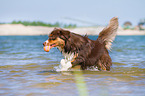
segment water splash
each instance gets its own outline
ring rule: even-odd
[[[60,61],[60,65],[56,67],[55,66],[56,71],[69,71],[69,68],[73,67],[72,66],[71,61],[72,61],[74,57],[74,53],[71,53],[67,54],[67,53],[63,53],[63,57],[64,55],[65,59],[63,59]]]
[[[56,71],[68,71],[68,69],[72,67],[71,61],[66,60],[68,59],[63,59],[60,61],[60,65],[56,67],[55,66]]]

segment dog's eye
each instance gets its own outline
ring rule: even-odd
[[[53,37],[49,37],[49,40],[55,40],[57,38]]]
[[[57,38],[52,38],[52,40],[55,40]]]

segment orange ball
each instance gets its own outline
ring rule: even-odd
[[[49,52],[50,48],[50,46],[45,46],[43,47],[44,51]]]

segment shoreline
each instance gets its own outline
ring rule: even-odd
[[[0,36],[33,36],[42,35],[46,35],[50,34],[50,32],[55,28],[53,27],[36,26],[25,26],[21,24],[0,24]],[[102,31],[104,27],[98,26],[100,27],[84,27],[70,28],[66,30],[68,30],[75,33],[82,35],[86,35],[84,34],[91,35],[97,35]],[[130,35],[145,35],[145,29],[144,31],[134,30],[125,30],[120,27],[119,26],[117,33],[117,35],[121,36]]]

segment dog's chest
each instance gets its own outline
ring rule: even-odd
[[[74,59],[75,53],[70,53],[72,52],[68,53],[65,53],[62,48],[58,47],[57,47],[62,53],[64,57],[66,60],[71,61]]]
[[[68,69],[72,67],[71,61],[74,59],[75,54],[73,53],[65,53],[59,46],[58,48],[62,53],[64,57],[65,58],[60,61],[60,65],[58,69],[56,70],[63,71],[68,71]]]
[[[68,53],[70,54],[62,52],[63,55],[66,60],[71,61],[74,59],[74,53]]]

